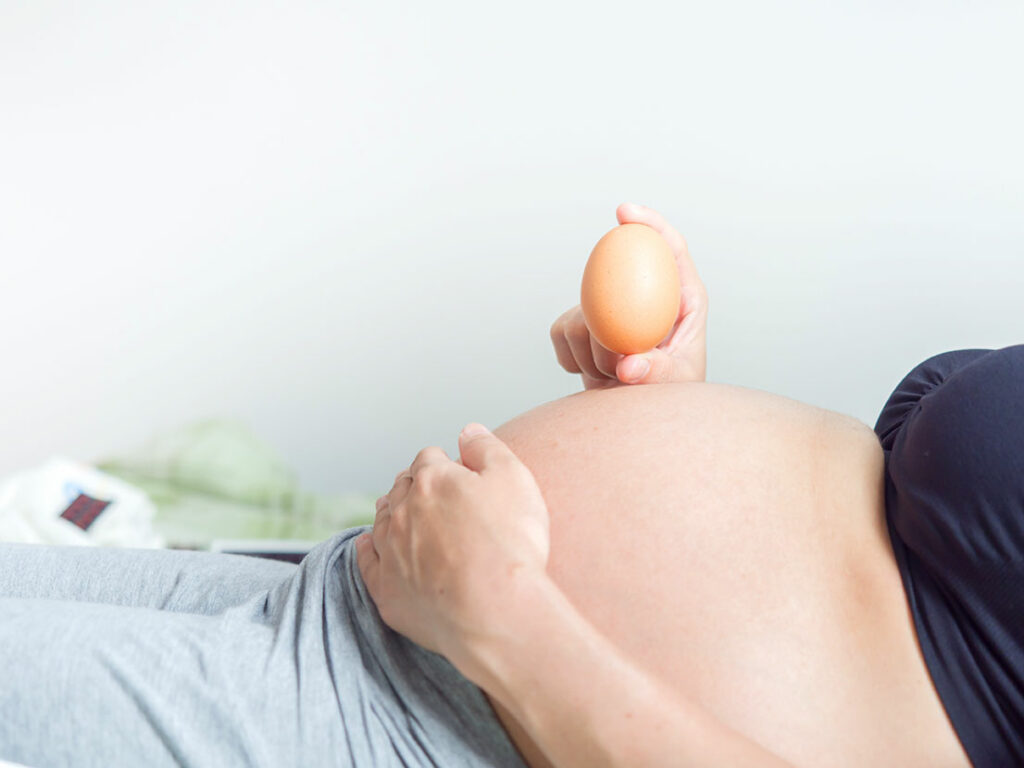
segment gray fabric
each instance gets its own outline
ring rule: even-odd
[[[356,563],[354,540],[364,527],[343,532],[316,548],[298,566],[267,560],[198,552],[113,550],[0,544],[0,757],[34,766],[309,766],[525,766],[480,691],[445,661],[384,627],[364,587]]]

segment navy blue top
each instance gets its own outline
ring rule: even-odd
[[[962,350],[934,356],[917,367],[896,387],[874,426],[885,452],[887,522],[922,653],[938,693],[963,746],[975,768],[1024,767],[1024,344],[997,350]]]

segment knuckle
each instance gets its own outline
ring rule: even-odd
[[[432,491],[436,484],[440,470],[434,465],[427,465],[418,472],[415,479],[414,488],[421,493]]]
[[[434,481],[435,487],[442,492],[447,492],[457,488],[459,484],[459,478],[458,474],[452,471],[450,467],[443,467],[438,470]]]
[[[580,316],[579,318],[575,318],[566,325],[565,332],[566,337],[570,342],[574,341],[581,342],[589,342],[591,335],[584,319]]]
[[[403,502],[394,507],[389,518],[388,527],[388,531],[389,537],[395,536],[401,537],[406,533],[408,522],[408,518],[407,505]]]
[[[575,352],[578,350],[590,350],[591,337],[589,331],[583,326],[580,331],[574,330],[567,332],[566,337],[570,347]]]
[[[549,333],[551,340],[557,344],[564,336],[564,322],[563,317],[558,317],[551,325],[549,329]]]
[[[614,377],[618,356],[614,353],[606,349],[595,340],[591,338],[591,352],[597,369],[602,373],[610,377]]]
[[[551,337],[553,341],[557,342],[565,336],[565,332],[575,314],[579,312],[580,307],[576,306],[562,313],[551,325],[549,331]]]
[[[570,372],[574,373],[579,372],[579,368],[573,356],[570,344],[564,333],[560,331],[557,335],[553,334],[552,339],[556,355],[556,359],[561,366]]]

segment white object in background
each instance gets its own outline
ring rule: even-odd
[[[156,509],[145,493],[127,483],[85,464],[55,456],[38,468],[14,475],[0,481],[0,540],[7,541],[67,545],[86,545],[151,548],[164,546],[152,527]]]

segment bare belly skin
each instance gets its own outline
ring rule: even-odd
[[[531,409],[495,431],[534,472],[551,514],[550,574],[585,617],[640,665],[700,703],[726,723],[798,766],[969,766],[932,685],[921,656],[884,522],[882,453],[871,429],[854,419],[766,393],[726,385],[701,383],[629,387],[584,392]],[[549,764],[510,715],[492,701],[501,721],[531,767]]]

